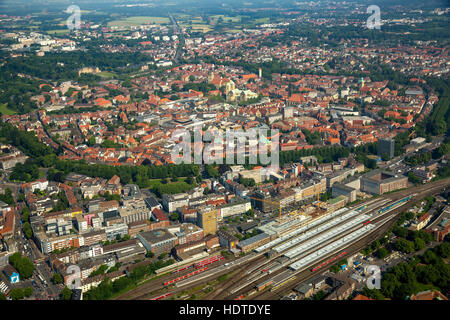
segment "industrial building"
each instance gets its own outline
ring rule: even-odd
[[[393,173],[379,170],[375,170],[361,177],[361,191],[373,194],[381,194],[408,187],[408,178],[404,176],[398,176]]]
[[[348,198],[348,202],[352,202],[356,200],[357,193],[356,189],[353,188],[339,183],[335,183],[332,188],[332,197],[344,196]]]
[[[168,231],[163,229],[158,229],[139,233],[138,232],[137,237],[148,251],[152,251],[156,255],[163,253],[169,252],[177,243],[177,237]]]
[[[244,240],[239,242],[237,246],[241,251],[245,253],[251,251],[256,248],[260,246],[269,242],[270,241],[270,237],[267,233],[262,233]]]

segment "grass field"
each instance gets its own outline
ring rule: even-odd
[[[67,28],[64,29],[50,30],[47,31],[48,34],[57,35],[62,35],[70,33],[70,30]]]
[[[256,19],[255,18],[254,23],[259,24],[269,23],[270,22],[270,18],[266,17],[268,18],[264,18]]]
[[[100,73],[96,74],[103,78],[108,78],[106,79],[114,78],[115,76],[115,74],[110,72],[104,71],[102,72],[98,72]]]
[[[134,26],[138,26],[144,24],[168,24],[170,23],[170,19],[166,17],[161,17],[141,16],[132,16],[134,17],[129,17],[125,19],[116,20],[108,22],[108,26],[127,27]]]
[[[191,24],[193,25],[187,24],[182,24],[179,26],[182,26],[184,28],[192,28],[193,31],[200,31],[204,33],[208,32],[212,30],[211,26],[210,26],[207,24]]]
[[[14,111],[7,108],[7,104],[5,103],[1,104],[0,105],[0,110],[1,114],[6,115],[13,115],[17,113],[17,112]]]
[[[150,188],[152,188],[158,185],[159,185],[163,184],[160,182],[164,179],[151,179],[150,182]],[[187,178],[185,177],[179,177],[177,182],[171,182],[171,179],[169,178],[167,178],[168,182],[168,184],[177,184],[181,182],[185,182]]]

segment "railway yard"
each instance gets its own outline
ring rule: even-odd
[[[120,299],[157,300],[175,298],[189,298],[187,292],[195,292],[210,287],[209,291],[201,297],[207,300],[239,300],[243,299],[258,300],[277,300],[289,293],[295,286],[327,270],[335,260],[351,256],[386,233],[400,215],[419,201],[426,197],[440,192],[450,183],[448,178],[424,185],[403,190],[369,199],[350,208],[342,208],[336,211],[309,219],[300,219],[283,223],[278,226],[278,235],[269,242],[240,257],[233,259],[225,259],[222,255],[215,254],[208,258],[203,258],[193,264],[179,265],[154,279],[143,282],[139,287],[115,298]]]

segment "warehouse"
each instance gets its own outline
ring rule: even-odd
[[[267,233],[262,233],[255,236],[249,238],[238,243],[237,246],[241,251],[245,253],[250,251],[256,248],[269,242],[270,241],[270,237]]]

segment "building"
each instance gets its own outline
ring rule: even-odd
[[[20,281],[20,276],[16,269],[10,265],[7,265],[3,270],[3,272],[11,284],[19,283]]]
[[[352,202],[356,200],[356,196],[357,194],[356,189],[347,186],[343,184],[338,183],[334,183],[332,189],[332,197],[344,196],[348,198],[348,202]]]
[[[261,169],[255,169],[251,170],[244,170],[239,172],[239,176],[243,178],[244,179],[253,179],[255,182],[257,184],[262,182],[262,178]]]
[[[375,194],[381,194],[408,187],[408,178],[404,176],[398,176],[393,173],[385,171],[378,170],[374,170],[361,177],[361,191],[368,193]]]
[[[181,224],[179,232],[175,232],[175,236],[177,236],[178,240],[178,244],[181,244],[180,245],[189,243],[197,241],[203,239],[204,235],[203,229],[193,224],[189,223],[185,223]]]
[[[325,300],[342,300],[347,299],[356,288],[356,282],[352,279],[342,276],[335,275],[327,278],[326,280],[327,284],[333,288],[331,292],[325,298]]]
[[[126,235],[128,235],[128,225],[125,223],[118,223],[105,227],[105,231],[107,240],[112,241],[110,240],[115,240],[119,237],[121,238]]]
[[[105,230],[101,229],[103,230],[99,230],[91,231],[82,235],[84,245],[87,246],[93,245],[98,243],[101,242],[105,242],[107,239]]]
[[[172,195],[164,194],[162,199],[163,201],[163,206],[166,211],[170,213],[175,211],[179,208],[181,208],[188,205],[189,203],[189,199],[187,194],[185,193],[181,193],[179,194],[174,194]]]
[[[410,300],[448,300],[448,298],[440,292],[435,290],[428,290],[426,291],[420,292],[416,294],[411,295]]]
[[[150,222],[147,220],[142,220],[140,221],[139,221],[128,223],[128,233],[131,238],[135,237],[138,233],[148,231],[150,231]]]
[[[285,106],[287,107],[283,108],[283,118],[286,119],[292,118],[294,115],[294,108],[289,106]]]
[[[218,234],[220,246],[228,249],[229,250],[236,249],[236,247],[239,242],[239,240],[234,236],[223,230],[219,230],[218,232],[217,230],[217,236]]]
[[[246,212],[251,209],[251,205],[250,201],[246,200],[238,200],[234,201],[231,201],[230,203],[223,205],[219,207],[219,214],[222,219],[231,216],[245,213]]]
[[[389,158],[390,159],[394,157],[395,153],[395,141],[392,139],[379,139],[378,142],[378,156],[382,157],[384,155],[382,154],[387,154]]]
[[[197,214],[197,225],[203,229],[204,235],[205,236],[211,234],[215,234],[217,230],[217,218],[215,209],[211,211],[211,210],[207,208],[203,210],[199,210]]]
[[[144,201],[142,200],[138,200],[136,201],[128,202],[126,206],[119,208],[119,213],[121,218],[124,223],[129,223],[144,220],[146,220],[150,219],[151,212]]]
[[[15,165],[19,163],[24,164],[28,158],[28,157],[24,155],[19,151],[15,151],[17,152],[2,154],[0,157],[0,168],[4,170],[11,169],[15,167]]]
[[[303,283],[305,284],[301,284],[294,288],[294,291],[298,293],[300,299],[307,299],[311,297],[313,293],[314,289],[312,285],[313,284],[307,283]]]
[[[245,253],[251,251],[256,248],[269,242],[270,241],[270,237],[267,233],[262,233],[257,235],[241,241],[237,244],[237,248],[241,249],[241,251]]]
[[[145,198],[144,200],[147,206],[150,210],[151,211],[153,211],[155,208],[162,209],[162,205],[153,197],[147,197],[149,198]]]
[[[265,213],[277,210],[280,207],[275,203],[273,202],[271,193],[267,190],[259,190],[255,192],[254,197],[254,207],[258,209]]]
[[[219,239],[220,238],[216,235],[211,235],[213,234],[209,235],[204,238],[205,244],[207,248],[212,249],[220,246]]]
[[[177,237],[171,233],[167,230],[163,229],[150,230],[152,231],[142,232],[137,234],[137,238],[144,246],[147,250],[152,252],[156,255],[169,252],[177,243]]]
[[[327,208],[327,211],[335,211],[345,206],[348,201],[348,198],[345,196],[341,195],[337,197],[327,200],[326,204]]]
[[[425,229],[427,231],[431,233],[436,241],[442,241],[449,232],[450,228],[450,206],[446,206],[439,216],[435,219],[434,220],[430,226]]]

